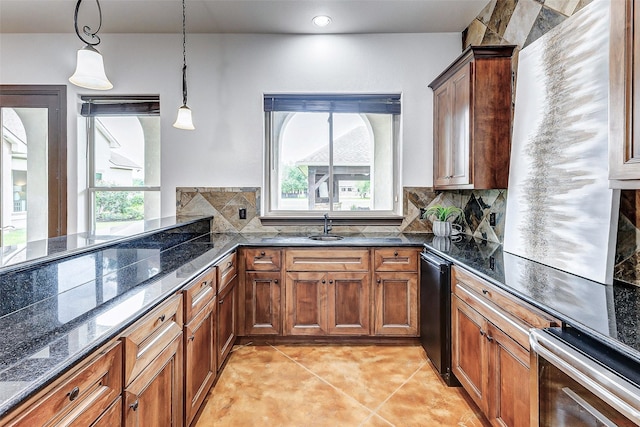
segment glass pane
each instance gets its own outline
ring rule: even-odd
[[[160,186],[160,116],[115,116],[113,117],[96,117],[94,121],[95,126],[94,147],[94,172],[95,186],[113,187],[118,186]]]
[[[0,178],[2,201],[0,210],[2,233],[1,243],[4,248],[36,240],[46,239],[48,235],[48,154],[47,144],[48,140],[48,112],[46,108],[2,108],[0,114],[2,121],[2,150],[0,155],[2,170]]]
[[[374,139],[367,124],[360,114],[334,114],[333,167],[333,194],[334,200],[333,209],[339,211],[366,211],[372,209],[371,173],[373,168],[374,144]]]
[[[273,210],[288,210],[295,211],[318,210],[328,211],[329,202],[328,166],[329,162],[329,113],[293,113],[277,112],[273,114],[274,120],[273,126],[274,130],[273,143],[275,150],[275,170],[272,177],[276,182],[272,186],[271,205]]]
[[[94,191],[94,206],[95,218],[94,229],[96,232],[105,233],[117,231],[121,233],[127,229],[138,230],[137,224],[145,220],[159,218],[160,216],[160,195],[158,191]]]

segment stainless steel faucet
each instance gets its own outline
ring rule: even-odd
[[[330,214],[326,213],[324,215],[324,234],[329,234],[329,233],[332,229],[332,220],[329,219],[329,215]]]

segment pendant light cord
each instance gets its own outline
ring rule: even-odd
[[[186,65],[186,13],[185,0],[182,0],[183,14],[182,24],[183,42],[183,69],[182,67],[183,81],[182,87],[183,95],[183,105],[186,106],[187,104],[187,91],[186,70],[187,66]]]
[[[78,27],[78,14],[80,6],[82,0],[78,0],[75,8],[74,19],[74,23],[75,31],[77,35],[82,41],[88,45],[93,46],[98,45],[101,41],[97,34],[100,31],[102,23],[102,18],[101,7],[99,1],[100,0],[96,0],[99,16],[99,24],[97,29],[94,33],[89,26],[85,25],[82,32],[87,36],[91,37],[91,40],[98,40],[96,41],[87,41],[81,34]],[[183,19],[183,27],[184,25],[184,17]],[[183,8],[184,6],[184,0],[183,1]]]

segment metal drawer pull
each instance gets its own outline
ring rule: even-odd
[[[480,335],[483,336],[485,335],[485,333],[481,328],[480,330]]]
[[[398,252],[396,251],[394,251],[394,256],[398,257],[396,256],[398,256]]]
[[[79,395],[80,390],[77,386],[73,388],[67,395],[68,396],[70,401],[74,401]]]
[[[130,408],[134,411],[136,411],[137,410],[139,405],[139,401],[137,400],[133,402],[130,406]]]
[[[493,342],[494,340],[494,338],[487,334],[485,337],[486,337],[489,342]]]
[[[482,293],[485,295],[489,294],[489,291],[485,289],[482,289]]]
[[[157,319],[161,322],[164,322],[166,318],[165,314],[163,314]]]
[[[194,341],[195,337],[195,335],[193,335],[189,337],[190,342],[191,341]]]

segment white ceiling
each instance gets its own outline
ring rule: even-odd
[[[465,29],[490,0],[242,0],[186,0],[188,33],[270,33],[293,34],[336,33],[400,33],[459,32]],[[181,33],[182,9],[180,0],[101,0],[103,23],[100,33]],[[73,18],[76,0],[0,0],[0,33],[74,33]],[[80,6],[79,26],[88,25],[94,29],[97,25],[97,9],[95,0],[84,0]],[[330,15],[334,22],[322,31],[311,24],[311,19],[318,14]]]

